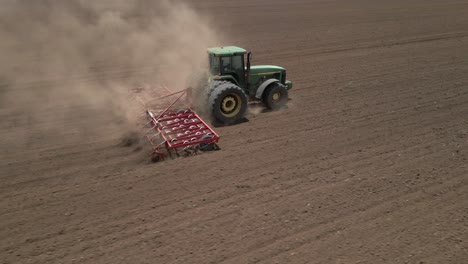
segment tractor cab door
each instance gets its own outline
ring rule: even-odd
[[[245,75],[244,60],[243,55],[234,55],[236,56],[222,57],[221,58],[221,73],[224,74],[229,74],[233,75],[236,80],[238,81],[241,86],[245,86]]]

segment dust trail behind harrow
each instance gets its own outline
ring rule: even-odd
[[[149,86],[141,86],[130,91],[133,98],[138,102],[142,119],[145,120],[143,127],[145,128],[144,135],[152,147],[151,160],[158,161],[163,159],[167,156],[173,157],[182,155],[184,156],[197,154],[201,151],[219,150],[217,143],[220,137],[192,108],[192,97],[191,88],[176,92],[172,92],[164,86],[153,87]]]

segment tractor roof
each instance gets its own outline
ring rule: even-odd
[[[246,52],[246,50],[239,47],[233,46],[225,46],[223,47],[218,47],[208,48],[208,52],[216,55],[223,56],[229,56],[239,54],[245,54]]]

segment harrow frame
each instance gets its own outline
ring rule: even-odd
[[[152,147],[151,160],[155,162],[164,159],[168,154],[172,159],[174,151],[175,156],[185,155],[198,154],[198,151],[219,150],[217,143],[220,137],[211,127],[208,123],[203,120],[192,108],[192,96],[191,87],[180,91],[166,95],[150,101],[160,101],[171,96],[178,96],[170,104],[161,111],[157,112],[148,108],[148,105],[139,100],[146,108],[145,115],[148,121],[146,124],[150,127],[145,133],[145,136]],[[173,109],[176,103],[182,103],[183,108],[175,110]],[[182,99],[185,95],[185,100]],[[168,92],[168,89],[164,87]]]

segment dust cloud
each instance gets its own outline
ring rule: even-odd
[[[11,137],[26,142],[44,139],[48,136],[74,137],[93,134],[97,128],[104,130],[117,125],[121,128],[130,122],[131,109],[128,98],[128,88],[143,83],[164,83],[176,92],[190,85],[190,76],[207,66],[206,47],[219,44],[219,36],[208,19],[198,14],[188,4],[181,1],[123,0],[99,0],[95,1],[79,0],[2,0],[0,8],[0,109],[2,129],[17,130]],[[26,131],[20,132],[21,126]]]

